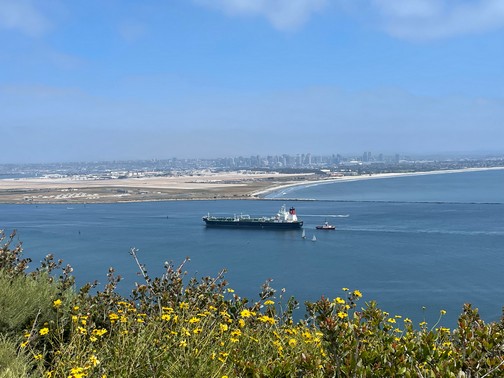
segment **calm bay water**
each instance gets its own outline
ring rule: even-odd
[[[443,325],[454,326],[463,304],[468,302],[479,308],[485,321],[498,320],[504,302],[504,170],[356,181],[292,188],[268,195],[269,199],[253,201],[185,201],[89,205],[0,205],[0,228],[9,233],[15,228],[28,256],[37,261],[50,252],[72,265],[79,284],[94,280],[105,281],[108,267],[113,266],[125,279],[119,288],[126,294],[137,280],[137,268],[129,253],[130,248],[138,247],[140,258],[152,275],[161,274],[164,261],[179,263],[188,255],[192,260],[186,267],[190,275],[203,276],[216,274],[223,268],[229,269],[226,277],[238,294],[256,300],[262,283],[269,278],[273,279],[272,286],[278,290],[286,288],[285,296],[293,295],[299,300],[317,300],[322,295],[332,298],[342,295],[341,287],[362,290],[364,301],[376,300],[383,310],[433,324],[442,308],[448,312]],[[300,231],[223,230],[205,228],[201,218],[205,213],[220,214],[246,213],[252,215],[273,215],[284,202],[288,206],[295,206],[299,217],[305,221],[307,240],[302,240]],[[326,220],[337,226],[337,231],[316,231],[314,226]],[[318,239],[315,243],[310,240],[314,233]],[[285,198],[301,198],[296,202]]]

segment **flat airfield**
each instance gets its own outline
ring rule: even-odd
[[[101,203],[182,200],[227,199],[247,199],[256,198],[256,193],[263,193],[280,186],[300,184],[317,178],[312,174],[249,173],[235,172],[233,173],[199,174],[195,175],[130,178],[91,179],[84,177],[74,177],[54,178],[48,177],[38,178],[4,179],[0,180],[0,203]]]

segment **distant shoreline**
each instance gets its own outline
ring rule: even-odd
[[[289,188],[296,187],[300,187],[312,185],[336,183],[341,182],[360,181],[364,180],[381,179],[406,177],[413,176],[432,175],[445,174],[458,173],[473,172],[495,170],[504,170],[504,167],[489,167],[485,168],[468,168],[448,170],[425,171],[421,172],[409,172],[387,173],[382,173],[365,175],[349,176],[344,176],[336,178],[331,178],[320,180],[306,181],[308,182],[287,184],[269,188],[253,193],[253,196],[261,198],[266,195]]]
[[[156,177],[96,180],[89,180],[77,178],[42,178],[0,179],[0,204],[64,204],[97,203],[152,202],[180,200],[252,200],[267,199],[267,195],[289,188],[342,182],[414,176],[471,172],[495,170],[504,170],[504,167],[489,167],[487,168],[471,168],[417,172],[383,173],[369,175],[347,176],[322,178],[313,174],[246,173],[241,172],[211,173],[203,175]]]

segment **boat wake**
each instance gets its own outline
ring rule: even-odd
[[[504,232],[500,231],[475,231],[453,230],[424,229],[410,229],[388,228],[376,228],[354,227],[346,227],[339,229],[349,232],[363,232],[372,233],[395,234],[420,234],[443,235],[449,235],[472,236],[495,236],[499,237],[504,236]]]
[[[322,214],[303,214],[302,217],[318,217],[337,218],[347,218],[351,216],[348,214],[328,214],[330,215]]]

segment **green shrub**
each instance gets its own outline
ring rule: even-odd
[[[31,359],[22,352],[18,352],[19,348],[14,341],[8,339],[4,336],[0,336],[0,378],[12,378],[29,377],[32,366]]]

